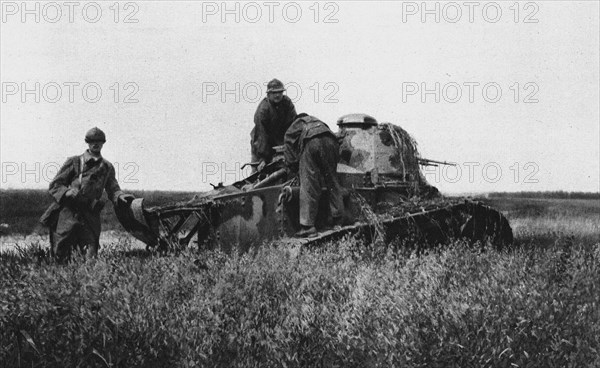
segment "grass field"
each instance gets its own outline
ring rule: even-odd
[[[159,256],[146,254],[128,235],[121,232],[107,211],[101,253],[96,262],[77,261],[62,267],[39,255],[47,240],[37,233],[35,222],[45,205],[41,191],[39,199],[24,203],[17,196],[26,194],[2,192],[1,222],[10,224],[11,236],[0,238],[3,247],[10,243],[31,247],[20,252],[0,253],[0,367],[214,367],[600,367],[600,200],[580,199],[493,197],[485,201],[506,213],[516,235],[515,249],[499,251],[489,248],[474,247],[459,240],[420,256],[401,250],[373,248],[350,238],[316,250],[299,252],[280,243],[265,244],[257,254],[228,256],[217,252],[199,253],[189,250],[177,255]],[[144,193],[158,203],[169,199],[169,194]]]

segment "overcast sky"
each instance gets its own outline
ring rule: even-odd
[[[432,168],[425,176],[445,193],[534,190],[598,191],[600,178],[599,55],[599,1],[467,2],[423,2],[361,1],[315,2],[226,2],[183,1],[79,2],[39,2],[3,1],[0,42],[2,97],[0,120],[1,188],[44,188],[67,157],[85,151],[84,132],[96,125],[108,135],[103,156],[116,165],[121,186],[129,190],[154,189],[201,191],[221,181],[229,183],[244,176],[237,168],[249,160],[249,136],[256,107],[266,91],[265,84],[275,76],[285,83],[298,111],[315,115],[336,130],[335,120],[342,115],[360,111],[404,127],[418,142],[422,157],[459,163],[457,168]]]

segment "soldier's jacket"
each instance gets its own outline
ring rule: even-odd
[[[42,217],[41,221],[45,226],[55,227],[58,220],[58,212],[61,212],[59,228],[66,230],[82,219],[86,219],[91,226],[99,233],[100,218],[97,204],[106,189],[109,199],[115,204],[122,192],[116,179],[115,170],[112,164],[103,158],[95,159],[86,151],[83,155],[84,162],[81,183],[79,179],[81,164],[81,155],[69,157],[63,165],[49,186],[49,193],[54,197],[55,201]],[[77,198],[73,199],[64,197],[66,193],[71,187],[80,190]],[[79,217],[74,215],[79,213]]]
[[[286,132],[284,142],[285,146],[284,157],[287,165],[293,167],[297,165],[301,155],[308,140],[316,136],[323,134],[328,134],[335,138],[337,138],[325,123],[314,117],[310,116],[306,116],[297,119],[293,122]]]
[[[115,204],[120,194],[123,194],[116,179],[115,170],[112,164],[103,158],[95,160],[87,151],[83,153],[84,163],[81,183],[79,182],[80,164],[81,156],[77,156],[69,157],[49,186],[49,191],[59,205],[64,202],[64,196],[69,188],[74,188],[79,189],[78,203],[84,205],[100,199],[105,189],[109,199]]]
[[[254,116],[254,122],[255,126],[251,132],[251,143],[253,155],[261,159],[268,161],[272,158],[273,152],[272,147],[284,144],[284,137],[285,133],[296,117],[296,111],[294,105],[288,96],[284,95],[282,101],[276,105],[272,103],[266,97],[262,100],[257,109]]]
[[[329,213],[334,218],[340,218],[343,213],[343,203],[342,190],[336,172],[337,163],[339,159],[339,145],[334,134],[325,123],[312,116],[305,116],[295,120],[285,134],[285,149],[284,153],[286,164],[291,171],[299,170],[300,191],[299,198],[300,202],[299,221],[302,226],[323,226],[316,223],[319,210],[319,204],[322,193],[322,188],[326,187],[329,191]]]

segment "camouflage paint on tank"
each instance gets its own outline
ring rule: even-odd
[[[347,129],[341,133],[343,138],[340,145],[340,163],[351,167],[362,172],[370,171],[374,165],[374,159],[372,153],[372,138],[370,133],[368,130],[356,129]]]
[[[338,134],[340,138],[340,164],[337,172],[344,174],[361,174],[370,173],[373,180],[386,177],[402,181],[414,181],[419,180],[420,167],[417,160],[418,154],[416,144],[410,135],[400,127],[388,123],[378,124],[375,119],[364,114],[355,114],[343,117],[337,122],[341,129]]]
[[[215,201],[222,203],[218,218],[213,225],[216,231],[216,238],[214,244],[222,250],[228,252],[234,246],[243,252],[254,246],[258,246],[262,241],[277,238],[281,232],[281,215],[278,211],[278,199],[282,186],[275,186],[247,192],[215,198]]]
[[[420,171],[418,160],[419,155],[415,141],[405,130],[398,126],[388,123],[383,123],[378,126],[379,132],[379,141],[382,146],[388,149],[382,151],[380,157],[382,161],[380,165],[383,167],[387,166],[389,169],[388,173],[399,175],[402,180],[409,181],[413,181],[418,180]]]

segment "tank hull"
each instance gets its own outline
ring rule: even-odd
[[[143,202],[136,203],[121,217],[128,219],[121,223],[136,224],[135,232],[130,225],[126,227],[133,235],[147,244],[149,249],[172,250],[193,246],[202,249],[219,249],[225,252],[246,252],[261,245],[265,242],[292,237],[300,228],[298,216],[299,210],[297,188],[282,184],[266,188],[215,197],[198,203],[187,203],[161,207],[143,208]],[[367,241],[376,241],[386,243],[410,240],[415,247],[431,247],[454,239],[465,238],[473,242],[489,243],[497,247],[507,246],[513,242],[512,230],[506,218],[499,211],[478,202],[467,200],[449,200],[441,197],[424,202],[412,203],[397,203],[391,206],[388,200],[371,207],[368,203],[368,195],[377,196],[371,191],[350,191],[345,197],[346,219],[356,219],[351,224],[338,228],[322,226],[317,237],[299,240],[302,245],[315,245],[343,238],[348,235],[358,235]],[[143,223],[136,218],[133,208],[137,206],[136,212],[144,214]],[[322,201],[323,213],[327,216],[326,196]],[[389,200],[390,194],[384,192],[383,196]],[[285,198],[288,192],[292,193],[290,198]]]
[[[401,128],[388,123],[380,124],[373,118],[364,114],[352,114],[339,119],[340,162],[336,171],[344,189],[344,227],[332,228],[326,188],[323,189],[316,222],[319,233],[315,238],[299,240],[300,244],[313,245],[340,238],[349,234],[358,234],[367,240],[387,243],[409,239],[420,246],[433,246],[457,237],[502,246],[512,243],[513,235],[509,223],[501,213],[478,202],[443,198],[435,188],[427,183],[420,170],[420,165],[443,162],[421,159],[414,139]],[[297,179],[288,177],[281,155],[261,171],[229,186],[220,186],[209,192],[200,193],[191,201],[164,206],[145,208],[142,198],[135,200],[129,208],[117,208],[117,215],[125,229],[152,248],[167,250],[193,245],[203,249],[220,249],[226,252],[246,252],[268,241],[291,237],[301,228],[299,222],[299,188]]]

